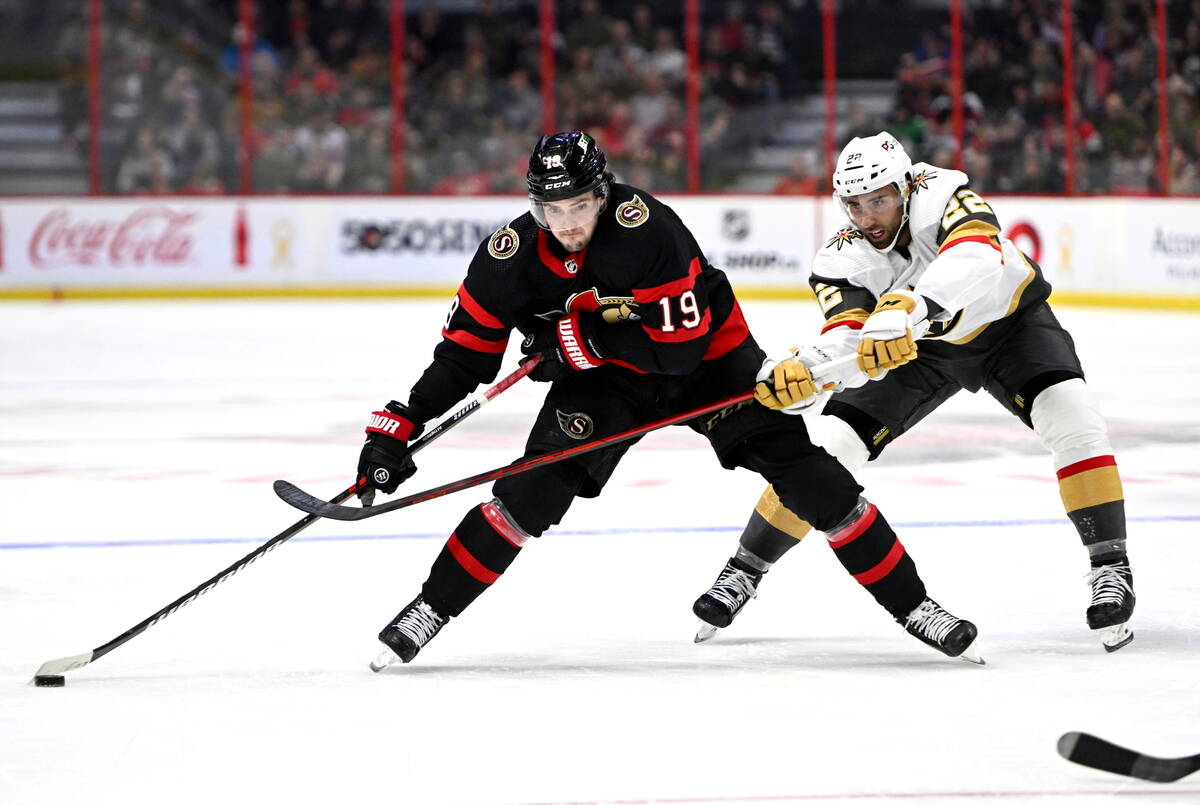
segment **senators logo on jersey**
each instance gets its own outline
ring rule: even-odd
[[[638,195],[634,195],[632,199],[619,205],[616,210],[616,219],[623,227],[632,228],[642,225],[649,217],[650,213],[648,208]]]
[[[520,244],[519,236],[511,227],[503,227],[492,235],[488,242],[488,250],[492,257],[499,259],[507,259],[517,252]]]
[[[638,305],[633,297],[619,296],[602,297],[595,287],[568,296],[562,309],[534,314],[543,319],[552,320],[574,312],[587,313],[598,313],[606,323],[612,324],[624,321],[639,321],[641,317],[637,311]]]
[[[582,412],[568,413],[556,409],[556,414],[560,427],[566,435],[575,440],[585,440],[594,432],[594,423],[590,416]]]
[[[863,233],[852,227],[844,227],[835,234],[826,244],[826,248],[835,247],[840,251],[844,245],[848,245],[855,240],[864,238]]]

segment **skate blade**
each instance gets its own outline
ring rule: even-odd
[[[394,664],[400,662],[400,657],[394,653],[391,649],[385,648],[375,659],[370,662],[369,666],[372,671],[377,673]]]
[[[1132,642],[1134,635],[1127,623],[1122,623],[1101,630],[1101,642],[1106,652],[1111,653],[1120,649]]]
[[[712,625],[702,621],[700,626],[694,637],[694,643],[702,643],[707,641],[714,637],[717,633],[718,627]]]
[[[986,665],[984,658],[980,655],[976,646],[977,641],[973,641],[957,658],[961,660],[978,665]]]

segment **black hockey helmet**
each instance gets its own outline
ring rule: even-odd
[[[590,135],[578,130],[542,136],[532,151],[526,178],[531,201],[544,202],[565,199],[593,189],[602,197],[607,197],[606,156]]]

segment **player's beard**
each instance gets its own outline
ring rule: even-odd
[[[581,227],[554,233],[557,239],[564,249],[571,253],[577,253],[583,251],[588,245],[594,232],[594,226],[590,225],[586,225]]]

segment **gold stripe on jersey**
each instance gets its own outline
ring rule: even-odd
[[[1059,481],[1060,493],[1065,509],[1069,513],[1085,508],[1112,502],[1123,500],[1123,491],[1118,469],[1114,466],[1103,466],[1072,475]]]
[[[1004,319],[1013,314],[1020,302],[1021,297],[1036,275],[1035,271],[1023,254],[1018,250],[1027,267],[1027,274],[1025,278],[1015,290],[1012,296],[1008,309],[998,320]],[[954,344],[964,344],[970,342],[982,333],[992,322],[988,322],[966,336],[958,339],[939,339]]]
[[[837,326],[850,322],[864,323],[870,315],[865,309],[857,308],[841,312],[828,318],[823,325],[821,331],[822,334]]]
[[[755,507],[755,511],[770,525],[796,539],[800,540],[810,532],[813,526],[797,516],[783,505],[772,486],[770,484],[764,491]]]

